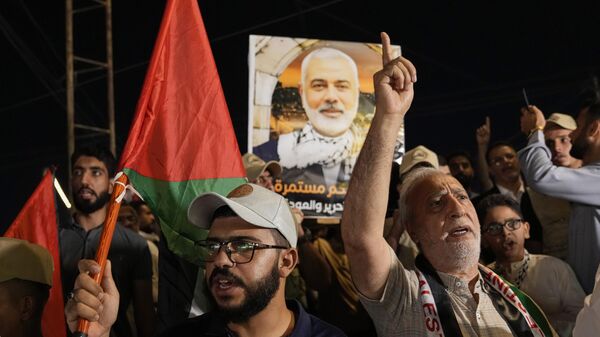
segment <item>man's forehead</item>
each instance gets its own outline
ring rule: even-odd
[[[423,178],[415,185],[414,192],[418,192],[419,194],[428,196],[433,194],[447,192],[449,189],[451,192],[460,191],[464,191],[463,187],[453,176],[442,174],[440,171],[440,174],[431,175]]]
[[[119,213],[121,213],[118,215],[137,215],[134,209],[129,206],[125,207],[123,205],[120,209]]]
[[[324,77],[325,73],[329,75],[333,73],[341,80],[347,80],[349,81],[353,79],[353,68],[349,60],[342,57],[336,57],[320,58],[316,57],[311,59],[307,66],[307,78],[312,80]]]
[[[74,165],[74,168],[98,168],[106,171],[107,169],[106,165],[102,161],[95,157],[89,156],[81,156],[75,161]]]
[[[489,223],[490,222],[497,220],[503,220],[507,218],[512,218],[519,217],[518,213],[517,213],[511,208],[507,206],[503,205],[497,205],[499,206],[494,206],[488,209],[486,213],[486,219]]]
[[[501,145],[494,147],[490,152],[490,156],[493,156],[491,157],[502,155],[508,153],[516,153],[516,152],[511,146],[507,145]]]
[[[453,163],[470,163],[470,160],[466,157],[463,155],[458,155],[453,157],[448,161],[452,164]]]
[[[552,128],[544,131],[545,138],[555,138],[564,136],[568,136],[572,131],[571,130],[560,127],[555,127],[557,128]]]

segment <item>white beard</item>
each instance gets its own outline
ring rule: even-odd
[[[449,248],[445,260],[445,264],[455,270],[464,270],[473,265],[478,263],[479,258],[480,254],[480,238],[478,237],[471,240],[467,240],[456,242],[448,243]]]

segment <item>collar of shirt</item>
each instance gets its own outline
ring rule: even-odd
[[[294,313],[296,321],[290,337],[311,337],[311,322],[310,318],[299,302],[292,300],[286,301],[287,308],[291,310]],[[236,336],[234,332],[230,331],[227,327],[227,323],[217,311],[213,312],[206,315],[212,315],[209,325],[206,331],[206,336],[221,336],[225,337]]]
[[[508,196],[512,198],[520,204],[522,196],[525,191],[524,186],[525,185],[521,184],[516,194],[514,193],[510,190],[499,185],[497,185],[498,191],[499,189],[500,194]]]
[[[526,257],[529,254],[527,250],[525,250],[524,257],[520,260],[515,262],[511,262],[509,265],[508,270],[504,271],[509,275],[506,275],[507,279],[511,282],[515,282],[514,281],[517,276],[517,272],[522,268],[525,263]],[[490,264],[490,269],[494,270],[497,266],[497,262],[492,262],[494,263]]]
[[[454,293],[460,295],[468,295],[472,296],[469,287],[469,282],[465,280],[452,275],[437,271],[437,273],[449,292]],[[483,280],[479,272],[477,275],[477,280],[474,289],[474,293],[481,293],[482,291],[487,292],[486,288],[482,286]]]

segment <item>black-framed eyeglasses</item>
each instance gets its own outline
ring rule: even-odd
[[[201,250],[200,262],[204,263],[207,262],[214,262],[222,246],[225,247],[225,251],[230,261],[237,264],[244,264],[250,262],[254,255],[255,250],[266,249],[288,249],[289,247],[275,245],[271,245],[236,239],[236,240],[225,241],[205,240],[197,242],[196,244]]]
[[[512,231],[519,229],[524,221],[523,219],[510,219],[508,220],[507,220],[503,223],[496,222],[492,222],[488,224],[484,227],[483,232],[490,235],[499,235],[503,230],[504,226],[505,226]]]

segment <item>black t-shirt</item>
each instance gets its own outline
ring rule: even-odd
[[[146,280],[151,282],[152,270],[150,253],[145,239],[135,232],[117,224],[113,236],[108,255],[112,268],[112,274],[120,294],[120,303],[117,320],[111,329],[116,337],[128,337],[133,335],[126,317],[126,311],[131,301],[135,280]],[[102,232],[103,226],[97,227],[87,232],[78,224],[73,221],[60,225],[59,236],[61,267],[61,276],[64,296],[72,291],[76,278],[79,274],[78,263],[80,259],[94,259]]]
[[[162,333],[160,337],[180,336],[211,337],[234,337],[235,335],[227,329],[226,322],[217,312],[212,312],[193,318],[187,319]],[[297,301],[286,301],[287,307],[295,313],[296,321],[294,328],[290,337],[346,337],[346,335],[339,329],[307,313]]]

